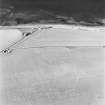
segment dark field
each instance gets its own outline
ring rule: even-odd
[[[4,0],[0,3],[2,4],[1,7],[2,8],[0,12],[0,17],[1,21],[0,24],[3,25],[15,25],[19,24],[38,23],[53,23],[70,24],[78,24],[95,26],[99,25],[98,26],[102,25],[101,26],[105,24],[105,19],[104,21],[105,15],[105,1],[103,0]],[[3,15],[2,11],[5,9],[8,9],[8,11],[5,11],[5,14],[7,15]],[[21,16],[19,15],[20,13],[21,15]],[[8,21],[10,22],[7,22]]]

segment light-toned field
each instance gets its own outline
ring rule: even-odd
[[[85,46],[80,46],[76,46],[77,44],[73,47],[68,46],[64,48],[65,44],[60,46],[59,44],[63,44],[64,40],[82,40],[82,41],[87,39],[92,40],[98,40],[103,41],[102,37],[100,38],[97,33],[96,35],[96,39],[93,38],[95,37],[94,33],[92,39],[90,34],[90,38],[84,38],[86,35],[81,34],[79,35],[83,37],[76,36],[78,32],[74,32],[74,37],[71,33],[70,35],[72,36],[67,36],[67,31],[58,31],[61,32],[61,38],[54,29],[52,29],[48,31],[49,32],[44,31],[37,37],[31,37],[22,43],[17,46],[10,47],[14,49],[12,53],[5,55],[0,55],[2,68],[1,72],[2,74],[2,88],[1,95],[2,105],[104,105],[104,76],[105,78],[104,69],[104,48],[95,44],[97,46],[89,46],[92,44]],[[48,41],[49,42],[53,40],[53,41],[57,40],[57,42],[63,40],[63,42],[58,44],[59,46],[55,46],[57,45],[54,42],[49,45]],[[38,48],[33,48],[36,46],[45,46],[46,43],[46,47]],[[38,40],[43,41],[43,43],[44,44],[37,44]],[[50,31],[54,31],[56,33],[51,35]],[[35,42],[34,38],[37,38],[37,41]],[[65,37],[64,36],[64,32],[65,34],[66,32]]]
[[[20,31],[16,29],[12,30],[14,29],[4,29],[0,30],[0,51],[1,51],[13,44],[22,38],[22,34],[21,31]]]
[[[2,27],[0,27],[0,51],[5,50],[3,49],[10,47],[8,46],[14,45],[14,43],[21,41],[21,42],[26,41],[22,45],[20,44],[18,43],[14,46],[18,45],[21,46],[23,46],[27,48],[31,47],[46,46],[79,46],[103,46],[105,45],[104,36],[105,31],[105,27],[93,27],[75,26],[64,25],[48,24],[38,24],[36,25],[17,26],[13,26],[7,27],[8,26]],[[35,32],[31,35],[29,35],[33,37],[31,38],[27,38],[23,38],[23,33],[26,32],[31,32],[34,28],[35,30]]]
[[[102,48],[74,48],[68,49],[70,48],[57,47],[59,48],[46,48],[36,49],[18,50],[12,54],[8,56],[4,56],[2,59],[2,71],[3,81],[2,96],[2,100],[5,104],[3,105],[103,105],[104,97],[104,60],[103,56],[104,56]]]

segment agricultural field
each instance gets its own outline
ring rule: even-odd
[[[14,45],[10,47],[13,51],[9,53],[5,54],[6,53],[0,54],[1,64],[1,68],[0,72],[1,82],[0,81],[1,86],[0,91],[1,97],[1,101],[2,105],[104,105],[104,97],[105,99],[104,90],[104,79],[105,75],[104,62],[104,35],[104,30],[98,31],[100,30],[92,30],[70,29],[65,29],[64,26],[57,28],[59,26],[53,26],[56,28],[50,28],[37,31],[33,33],[29,36],[26,36],[21,42]]]

